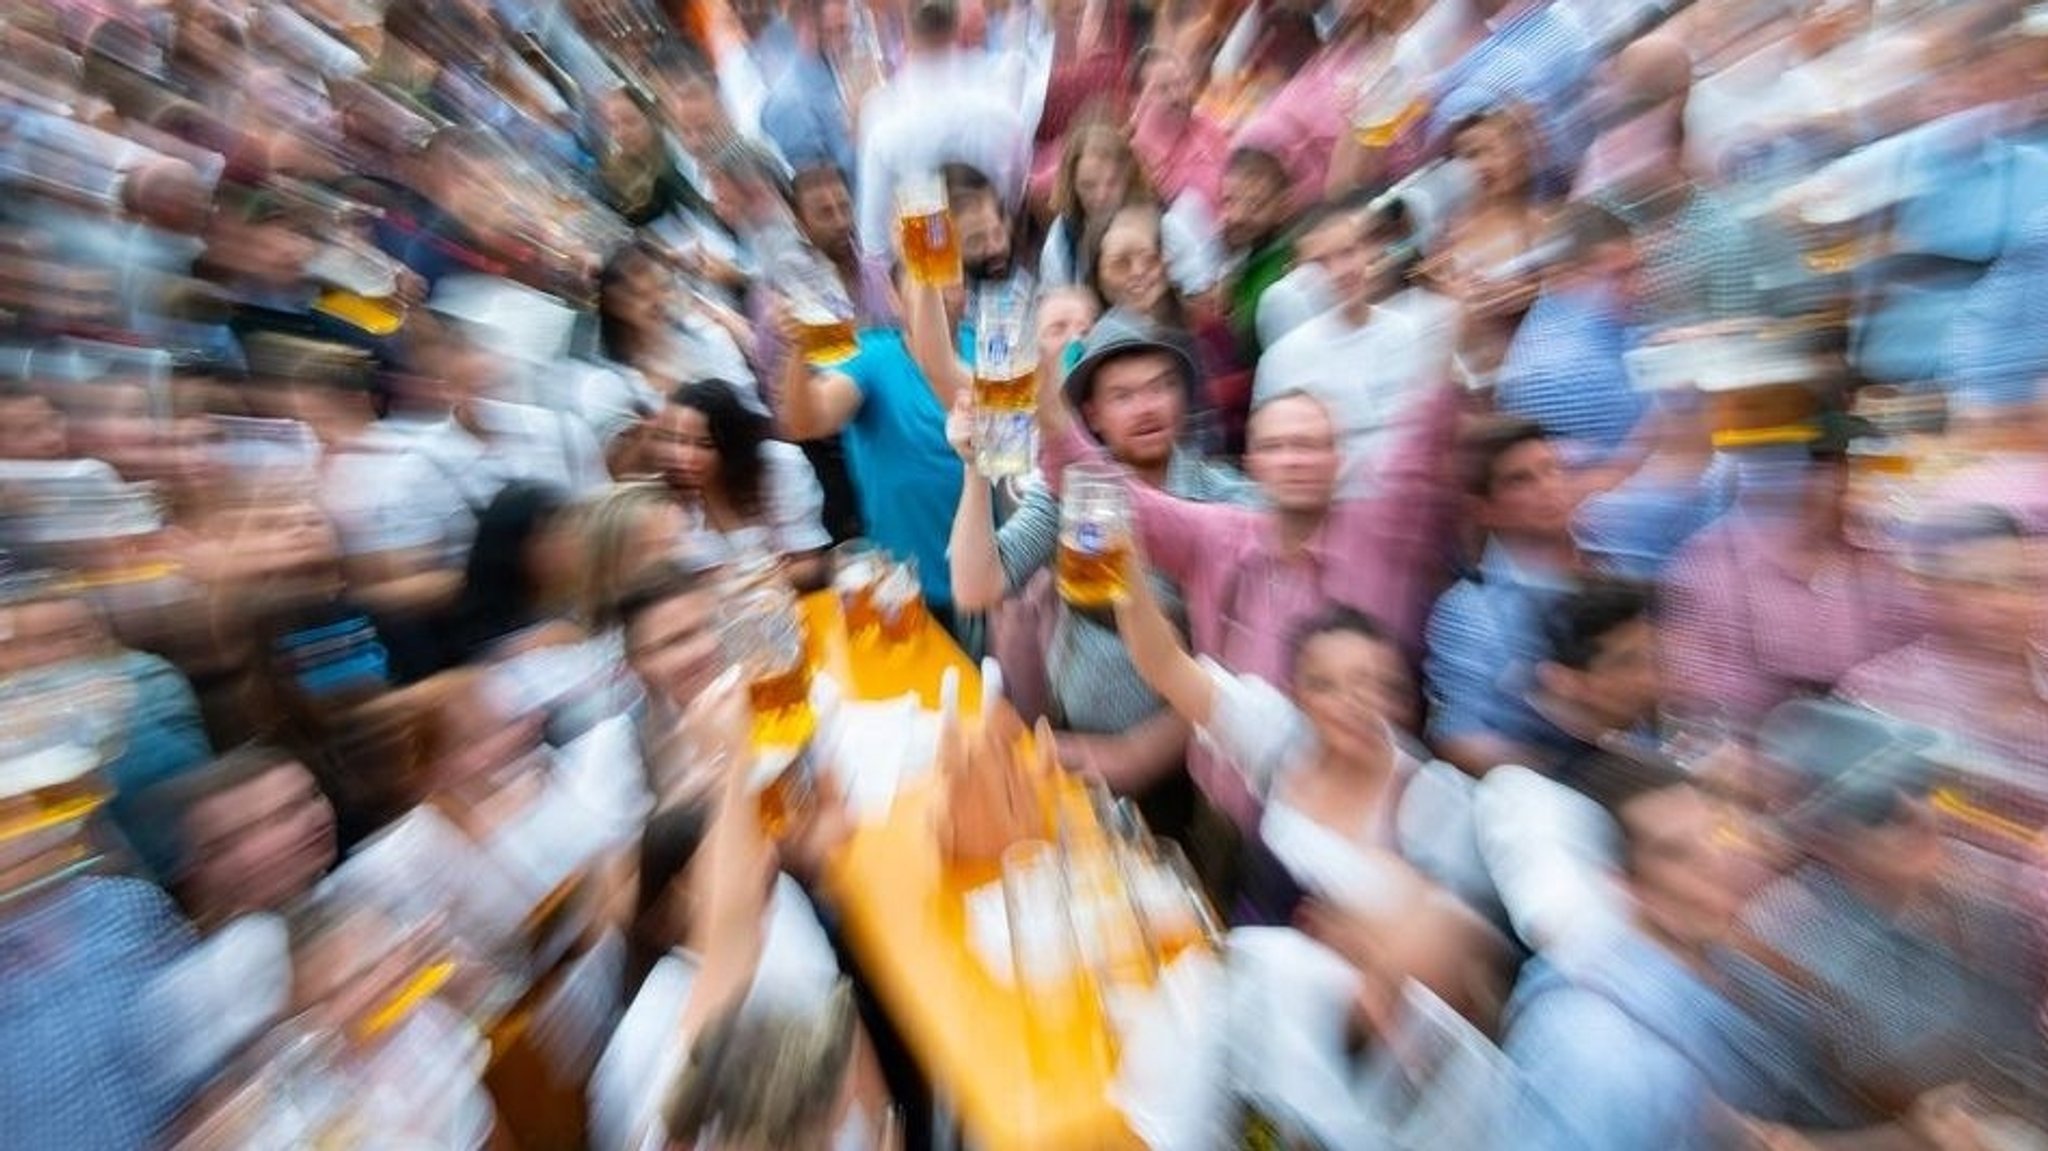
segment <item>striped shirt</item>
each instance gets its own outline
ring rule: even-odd
[[[1063,729],[1089,733],[1121,732],[1155,714],[1164,704],[1141,680],[1111,619],[1075,612],[1062,603],[1056,613],[1045,659],[1053,715]],[[1054,561],[1059,531],[1059,500],[1042,484],[1033,484],[998,534],[997,549],[1004,571],[1006,596],[1018,595],[1036,574]],[[1170,462],[1163,489],[1171,495],[1197,502],[1254,506],[1262,501],[1256,486],[1230,468],[1178,451]],[[1184,610],[1178,589],[1156,572],[1152,577],[1154,589],[1172,617],[1184,623]]]

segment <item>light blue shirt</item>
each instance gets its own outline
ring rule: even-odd
[[[840,431],[870,540],[898,556],[915,558],[927,601],[948,608],[952,602],[947,547],[961,483],[962,463],[945,439],[945,412],[914,362],[899,331],[870,328],[860,334],[861,353],[838,369],[858,387],[862,399],[853,419]]]

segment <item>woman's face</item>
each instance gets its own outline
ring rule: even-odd
[[[603,305],[607,313],[635,332],[643,334],[656,330],[664,323],[669,285],[652,262],[638,259],[605,293]]]
[[[1349,631],[1329,631],[1312,637],[1303,646],[1295,667],[1295,700],[1309,720],[1323,749],[1346,759],[1366,755],[1384,742],[1383,716],[1399,713],[1406,684],[1400,662],[1388,644]]]
[[[665,407],[650,441],[657,469],[673,490],[700,495],[716,485],[720,458],[706,415],[696,409],[672,403]]]
[[[1096,145],[1084,149],[1077,161],[1074,174],[1075,194],[1084,214],[1098,218],[1120,206],[1128,194],[1130,173],[1121,156],[1111,147]]]
[[[1158,231],[1152,222],[1136,217],[1125,217],[1116,221],[1104,235],[1098,257],[1101,284],[1104,296],[1112,306],[1123,307],[1149,316],[1154,314],[1164,299],[1168,287]]]
[[[1529,179],[1527,150],[1520,135],[1505,119],[1497,117],[1471,125],[1458,135],[1455,146],[1458,157],[1469,166],[1482,194],[1491,197],[1518,195],[1525,189]]]

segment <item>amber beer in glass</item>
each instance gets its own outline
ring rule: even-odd
[[[976,470],[991,479],[1029,474],[1036,456],[1037,365],[1031,302],[1028,291],[1012,284],[986,288],[976,301],[974,395]]]
[[[883,648],[893,650],[910,644],[922,634],[927,618],[915,559],[907,559],[890,564],[874,588],[872,601],[877,618],[879,635]]]
[[[836,316],[821,305],[797,306],[795,310],[799,334],[799,350],[806,362],[815,367],[828,367],[838,365],[854,358],[859,349],[854,323],[850,318]]]
[[[747,689],[752,718],[750,746],[756,758],[755,794],[762,831],[773,838],[781,835],[809,802],[811,787],[807,749],[817,725],[810,699],[811,675],[802,622],[791,594],[776,586],[743,596],[735,608],[733,655],[747,671]]]
[[[906,179],[897,189],[897,217],[900,242],[904,260],[914,280],[923,284],[945,287],[961,284],[963,276],[957,233],[947,206],[944,183],[938,173],[926,173]]]
[[[1112,465],[1086,463],[1070,466],[1064,475],[1060,532],[1057,562],[1057,583],[1060,596],[1073,607],[1095,610],[1111,608],[1123,597],[1130,552],[1130,517],[1128,496],[1120,470]]]
[[[873,644],[881,622],[875,603],[876,588],[887,571],[888,556],[865,539],[853,539],[839,545],[832,553],[833,569],[832,585],[839,599],[849,644],[857,652]]]

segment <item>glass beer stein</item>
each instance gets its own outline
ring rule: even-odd
[[[1057,583],[1060,596],[1073,607],[1091,611],[1111,608],[1123,597],[1130,547],[1130,503],[1121,470],[1112,464],[1082,463],[1065,469],[1057,559]]]
[[[958,285],[964,280],[957,234],[947,204],[944,182],[938,172],[916,174],[902,182],[897,189],[897,221],[903,257],[914,280],[919,283],[942,287]]]

